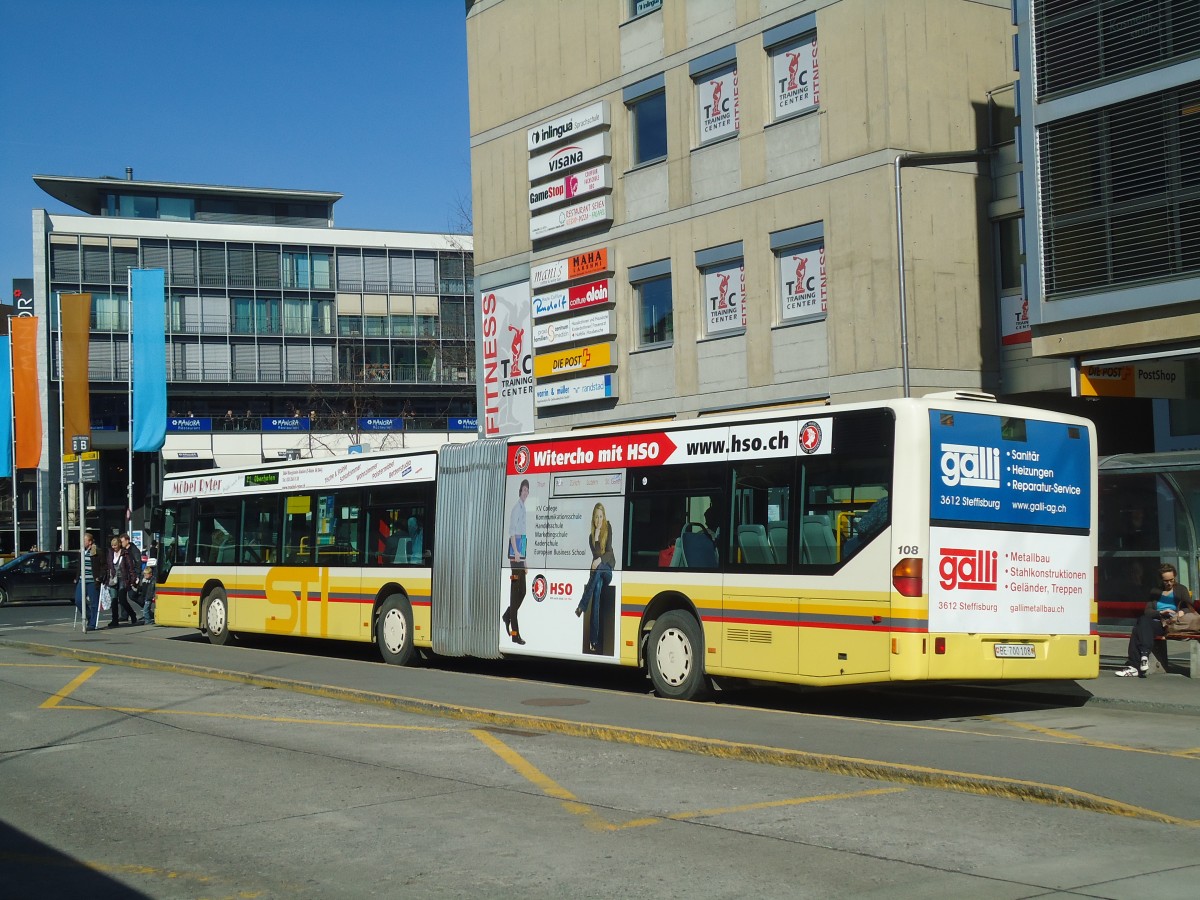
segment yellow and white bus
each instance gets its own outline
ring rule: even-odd
[[[157,622],[199,627],[217,644],[242,631],[376,642],[386,661],[405,664],[418,649],[485,658],[520,655],[644,667],[659,695],[687,699],[705,694],[713,678],[740,678],[812,685],[925,680],[1095,678],[1099,665],[1095,602],[1097,488],[1094,428],[1088,420],[995,403],[984,395],[959,394],[838,406],[785,408],[676,423],[621,426],[448,445],[435,452],[394,453],[168,476]]]

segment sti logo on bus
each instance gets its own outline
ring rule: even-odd
[[[822,431],[820,425],[814,421],[809,421],[802,426],[800,433],[800,446],[802,451],[806,454],[811,454],[817,451],[820,447],[822,439]]]
[[[942,453],[941,463],[942,481],[948,486],[957,486],[981,488],[1000,488],[1000,449],[991,447],[943,443],[941,447]]]
[[[946,590],[982,590],[993,591],[997,590],[997,564],[998,552],[994,550],[942,548],[938,569],[941,587]]]

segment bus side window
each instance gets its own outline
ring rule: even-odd
[[[735,467],[733,475],[734,491],[733,513],[735,546],[733,564],[749,567],[787,568],[789,562],[791,489],[795,468],[793,460],[770,460],[740,464]]]
[[[245,497],[243,505],[241,550],[239,554],[239,562],[243,564],[256,565],[269,565],[277,562],[279,533],[279,498],[275,495]]]
[[[314,528],[315,524],[313,496],[306,495],[292,495],[285,498],[285,513],[283,535],[283,555],[284,563],[289,565],[313,563],[312,550],[314,543]]]
[[[891,473],[881,472],[878,466],[844,462],[836,465],[825,465],[808,461],[806,476],[807,492],[801,503],[800,566],[829,566],[844,562],[855,555],[890,524],[889,486],[880,480]]]
[[[201,500],[198,504],[197,527],[198,543],[193,561],[215,565],[235,565],[238,561],[236,551],[241,505],[238,499]]]

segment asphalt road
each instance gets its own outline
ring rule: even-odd
[[[1192,897],[1200,865],[1194,852],[1199,804],[1200,729],[1194,714],[1093,703],[1086,687],[1004,692],[953,685],[811,693],[749,687],[708,704],[673,703],[649,697],[637,675],[589,668],[443,661],[439,666],[396,669],[375,663],[369,648],[277,640],[217,649],[178,629],[129,628],[84,635],[70,629],[70,607],[16,607],[0,611],[0,890],[5,896],[292,897],[659,896],[732,897]]]

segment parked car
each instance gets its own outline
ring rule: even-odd
[[[75,584],[79,558],[77,553],[59,552],[33,552],[23,554],[0,566],[0,606],[13,602],[31,601],[73,603],[76,589]]]

